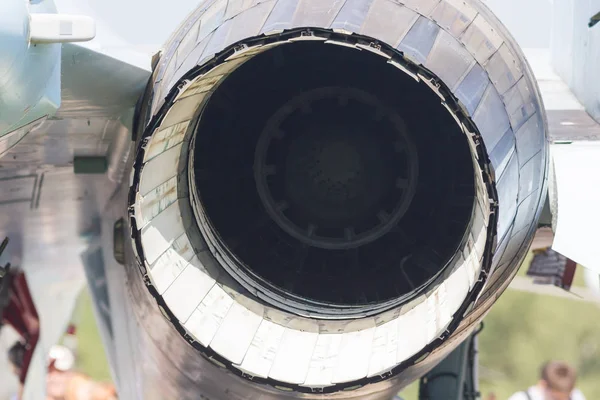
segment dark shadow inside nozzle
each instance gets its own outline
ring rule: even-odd
[[[255,56],[230,75],[212,96],[198,125],[196,136],[194,175],[199,195],[214,230],[247,269],[278,288],[315,301],[352,305],[376,303],[409,295],[436,275],[456,251],[469,224],[475,194],[473,165],[467,139],[440,100],[424,83],[418,82],[377,55],[340,46],[310,42],[283,45]]]

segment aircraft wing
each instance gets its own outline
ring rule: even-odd
[[[579,142],[566,145],[557,145],[552,149],[558,202],[553,249],[567,256],[579,264],[600,274],[600,248],[597,244],[600,239],[600,215],[597,211],[597,206],[600,196],[600,142]]]

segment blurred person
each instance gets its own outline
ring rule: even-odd
[[[13,372],[17,378],[20,377],[24,362],[26,347],[24,343],[18,340],[8,351],[8,358],[10,363],[12,367]],[[19,381],[19,387],[18,392],[10,399],[13,400],[21,399],[23,390],[23,386]]]
[[[575,388],[577,376],[575,369],[565,362],[559,361],[553,361],[543,365],[541,370],[540,379],[537,385],[531,387],[525,391],[518,392],[512,396],[509,400],[585,400],[584,396],[579,390]]]
[[[117,400],[117,394],[114,386],[110,384],[96,382],[86,375],[71,370],[73,363],[73,357],[67,349],[60,346],[55,346],[54,351],[51,351],[47,377],[47,386],[46,400]],[[62,349],[64,351],[56,351]]]
[[[51,360],[48,369],[46,383],[46,400],[117,400],[117,395],[116,390],[113,385],[109,384],[96,382],[86,375],[69,370],[73,362],[68,363],[64,362],[64,354],[55,352],[51,356]],[[24,359],[26,351],[26,346],[23,342],[18,341],[8,350],[8,357],[14,373],[19,378],[24,366]],[[13,396],[11,400],[15,400],[22,399],[23,385],[19,383],[19,392]],[[62,357],[56,357],[61,354]]]
[[[26,350],[25,344],[18,340],[8,351],[8,358],[12,367],[14,375],[20,376],[22,368],[23,368],[24,358]]]
[[[117,400],[117,395],[114,386],[109,384],[96,382],[83,374],[72,371],[61,371],[56,368],[48,372],[47,379],[47,395],[46,400]]]

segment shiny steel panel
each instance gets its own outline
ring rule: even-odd
[[[542,184],[542,180],[543,174],[539,167],[539,163],[543,158],[544,155],[541,151],[523,164],[519,158],[519,164],[521,164],[519,182],[519,193],[520,199],[523,199],[530,195],[533,191],[539,188]]]
[[[190,53],[197,43],[197,38],[199,34],[201,20],[197,20],[189,29],[189,34],[184,37],[177,48],[174,58],[176,69],[180,68],[182,63],[187,59]]]
[[[537,209],[537,204],[539,197],[539,193],[540,189],[537,189],[527,197],[523,200],[520,200],[514,225],[514,230],[519,231],[527,227],[529,220],[534,216]]]
[[[300,0],[291,23],[291,27],[321,26],[330,26],[334,18],[341,10],[342,6],[347,7],[347,0]]]
[[[161,295],[168,289],[187,266],[195,255],[192,251],[187,252],[190,254],[181,254],[181,249],[186,247],[191,248],[186,235],[182,234],[179,238],[175,239],[172,247],[167,249],[150,267],[150,276],[155,287]]]
[[[181,77],[196,65],[199,61],[204,53],[205,48],[211,40],[212,34],[211,34],[202,41],[196,44],[194,48],[190,51],[184,61],[180,66],[176,74],[177,76]]]
[[[499,238],[498,242],[493,258],[493,267],[492,272],[493,272],[492,276],[488,285],[493,281],[495,276],[497,277],[498,273],[496,273],[496,270],[499,265],[501,259],[504,254],[509,243],[512,231],[512,227],[503,238]]]
[[[516,132],[536,111],[536,106],[533,94],[529,88],[525,79],[521,78],[518,83],[506,92],[503,96],[503,98],[512,128]]]
[[[214,32],[211,36],[211,38],[206,47],[200,59],[205,59],[212,58],[216,53],[224,48],[227,44],[226,40],[229,34],[231,28],[235,21],[238,17],[223,22]]]
[[[424,64],[428,57],[440,29],[438,25],[432,21],[424,17],[419,17],[408,33],[397,48],[404,53],[404,56],[419,64]]]
[[[440,27],[451,33],[453,37],[459,37],[463,32],[473,21],[477,15],[477,11],[468,3],[462,0],[442,0],[433,11],[430,16],[433,20],[437,22]]]
[[[425,66],[437,75],[449,88],[454,89],[467,72],[476,62],[464,46],[460,43],[448,32],[441,30],[438,35],[425,64]],[[452,64],[452,68],[447,67]]]
[[[216,282],[201,271],[201,269],[189,263],[186,267],[164,294],[164,299],[169,305],[170,309],[178,320],[183,324],[188,321],[192,314],[214,286]],[[239,329],[244,329],[241,325]]]
[[[523,241],[530,235],[529,226],[519,231],[513,230],[503,255],[500,259],[499,264],[500,268],[499,273],[507,273],[501,269],[511,270],[509,269],[507,264],[511,263],[515,257],[515,254],[517,254],[517,250],[523,246]],[[516,270],[519,268],[515,268],[515,272]]]
[[[331,29],[347,32],[360,32],[372,4],[374,0],[347,0],[335,18],[331,25]]]
[[[400,0],[400,3],[403,3],[407,7],[412,9],[418,12],[423,15],[429,15],[435,7],[439,4],[441,0]]]
[[[233,299],[218,285],[214,285],[186,322],[185,327],[199,342],[208,347],[214,338],[223,322],[227,314],[234,303]]]
[[[504,134],[510,127],[510,122],[507,115],[504,103],[493,85],[489,85],[478,107],[473,116],[473,119],[482,135],[486,148],[493,149],[498,143]]]
[[[501,178],[507,166],[510,159],[515,152],[515,136],[510,128],[504,134],[498,143],[490,153],[490,158],[492,165],[494,168],[494,172],[497,180]]]
[[[181,236],[185,231],[180,215],[178,205],[174,203],[159,214],[145,226],[141,229],[141,240],[147,248],[147,262],[151,265],[170,247],[174,240]]]
[[[503,39],[497,31],[495,31],[489,21],[480,13],[474,20],[461,37],[461,40],[477,61],[478,63],[482,64],[486,62],[498,49],[502,45]]]
[[[519,158],[521,162],[525,162],[532,158],[537,153],[537,149],[544,145],[544,137],[538,134],[543,128],[543,120],[539,113],[537,113],[530,117],[520,128],[515,134],[516,140],[516,147],[519,154]]]
[[[368,36],[377,38],[394,47],[398,46],[400,42],[417,19],[419,14],[407,7],[400,7],[392,0],[375,0],[372,4],[362,26],[360,33]]]
[[[490,83],[487,73],[479,64],[474,64],[471,69],[456,89],[455,93],[458,98],[466,108],[470,115],[473,115],[479,104],[487,87]]]
[[[266,0],[229,0],[224,18],[224,19],[228,19],[233,17],[239,14],[248,9],[252,8],[256,5],[261,3]]]
[[[228,5],[228,0],[216,0],[201,14],[201,24],[197,39],[195,40],[198,42],[202,41],[206,37],[215,30],[223,23],[224,19],[225,12]],[[186,34],[185,29],[181,29],[181,31],[184,35]]]
[[[499,214],[497,232],[500,239],[506,234],[508,229],[512,224],[516,213],[519,190],[518,186],[514,184],[519,180],[519,169],[518,160],[516,154],[512,155],[503,174],[499,179],[497,185],[499,204]]]
[[[522,62],[515,57],[508,48],[507,44],[503,44],[494,54],[485,65],[485,69],[487,70],[491,80],[499,93],[503,94],[514,85],[515,85],[522,76]]]
[[[263,1],[258,5],[248,9],[246,12],[243,12],[233,19],[233,23],[227,38],[223,46],[226,47],[243,39],[249,37],[259,34],[260,30],[264,25],[266,19],[271,12],[276,3],[275,0]]]
[[[290,27],[295,11],[296,11],[299,0],[290,0],[288,1],[277,1],[273,9],[260,32],[264,34],[270,34],[280,32]]]

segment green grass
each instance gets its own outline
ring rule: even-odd
[[[415,381],[403,390],[403,391],[399,393],[403,400],[417,400],[418,396],[419,386],[419,381]]]
[[[106,382],[111,382],[112,380],[104,348],[98,329],[93,311],[92,299],[89,292],[86,287],[82,292],[78,300],[73,319],[77,324],[78,352],[76,365],[76,369],[86,374],[97,381]]]
[[[600,318],[600,308],[596,305],[572,300],[512,291],[507,291],[494,306],[485,321],[486,326],[480,337],[480,354],[481,388],[483,393],[495,392],[500,400],[507,398],[514,392],[528,387],[537,381],[539,374],[539,366],[544,362],[551,359],[561,359],[572,363],[579,371],[579,387],[589,399],[600,399],[600,330],[597,322]]]
[[[501,297],[485,320],[486,326],[480,337],[480,357],[481,390],[484,395],[494,391],[500,400],[506,399],[515,392],[527,387],[536,382],[540,365],[548,359],[564,359],[574,364],[580,372],[579,387],[589,400],[600,399],[600,350],[600,307],[594,304],[509,290]],[[74,317],[78,325],[79,352],[77,369],[100,381],[110,381],[111,377],[103,347],[92,310],[92,302],[88,291],[84,290],[78,302]],[[407,400],[417,400],[418,383],[413,383],[400,394]],[[583,286],[580,270],[575,277],[576,285]],[[523,268],[518,274],[525,275]]]

